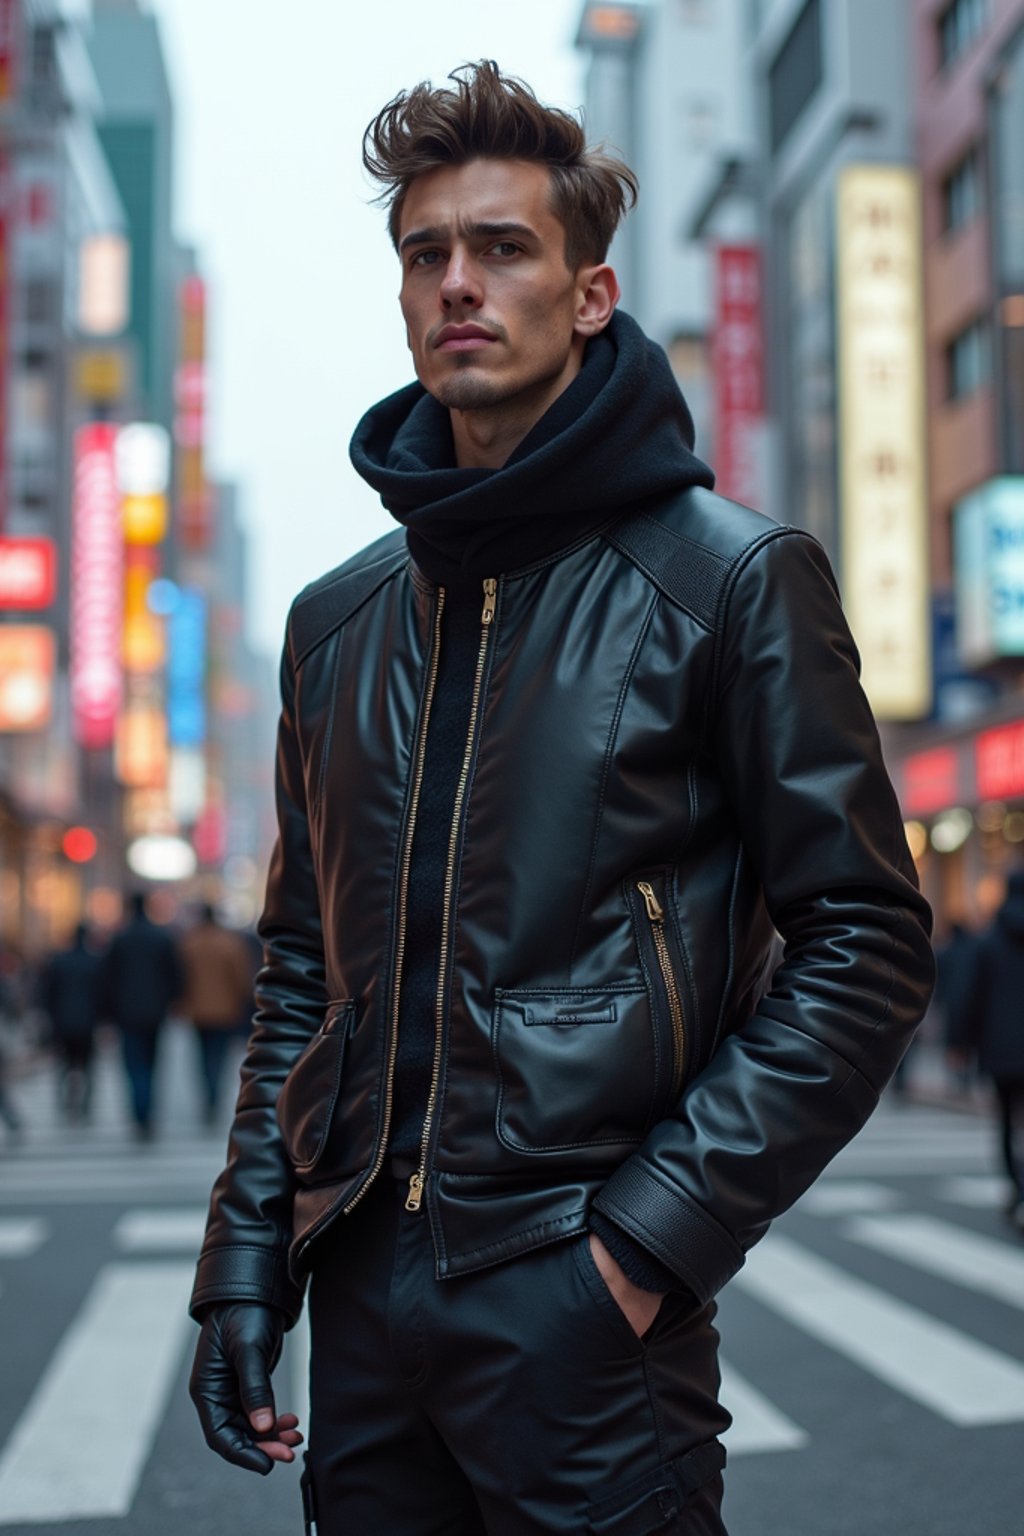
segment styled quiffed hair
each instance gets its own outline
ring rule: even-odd
[[[547,165],[552,177],[551,208],[566,229],[565,262],[572,272],[584,263],[603,263],[615,230],[638,196],[638,178],[624,162],[597,148],[588,148],[582,124],[569,112],[541,104],[529,86],[519,79],[503,75],[495,62],[486,60],[461,66],[449,75],[452,88],[434,88],[426,81],[392,99],[369,124],[363,139],[363,160],[366,170],[383,188],[377,200],[388,208],[388,230],[397,251],[402,205],[413,180],[441,167],[460,166],[479,158],[518,159]]]

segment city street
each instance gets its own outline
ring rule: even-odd
[[[912,1105],[887,1104],[823,1180],[763,1243],[721,1301],[725,1399],[736,1419],[729,1437],[728,1510],[731,1536],[972,1536],[1012,1536],[1021,1529],[1019,1445],[1024,1415],[1024,1250],[1001,1216],[1002,1185],[990,1176],[990,1132],[980,1116]],[[265,1481],[224,1466],[203,1445],[185,1387],[195,1329],[184,1314],[207,1193],[222,1154],[223,1133],[201,1132],[189,1074],[191,1040],[173,1028],[167,1039],[161,1133],[153,1145],[139,1148],[125,1134],[116,1066],[108,1057],[99,1076],[95,1124],[71,1131],[54,1122],[52,1082],[44,1071],[17,1084],[29,1127],[23,1143],[0,1154],[0,1527],[11,1536],[75,1531],[78,1536],[268,1536],[300,1529],[296,1468],[279,1468]],[[293,1334],[276,1377],[278,1405],[303,1415],[304,1336]]]

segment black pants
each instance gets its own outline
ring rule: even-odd
[[[724,1453],[716,1438],[730,1423],[718,1400],[717,1336],[711,1306],[695,1316],[679,1298],[669,1297],[644,1340],[638,1339],[599,1275],[583,1235],[461,1278],[436,1281],[427,1212],[404,1212],[405,1185],[383,1175],[354,1213],[335,1224],[313,1272],[309,1306],[312,1341],[310,1446],[304,1483],[308,1514],[319,1536],[535,1536],[545,1533],[642,1536],[661,1531],[686,1536],[727,1536],[720,1515]]]
[[[1006,1174],[1015,1187],[1018,1201],[1024,1201],[1024,1156],[1017,1144],[1019,1138],[1024,1138],[1024,1078],[1020,1077],[994,1078],[994,1085],[998,1106],[1000,1149]]]

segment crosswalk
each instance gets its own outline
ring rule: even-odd
[[[890,1159],[841,1160],[755,1250],[723,1298],[723,1399],[735,1420],[725,1439],[731,1459],[809,1453],[829,1432],[826,1424],[802,1408],[768,1351],[743,1349],[743,1332],[731,1326],[730,1309],[744,1308],[748,1342],[786,1328],[820,1373],[854,1371],[881,1416],[898,1400],[955,1429],[977,1431],[1024,1423],[1024,1245],[992,1215],[1006,1191],[989,1173],[991,1148],[983,1127],[943,1117],[943,1154],[918,1175],[917,1131],[889,1122],[878,1133]],[[221,1156],[221,1147],[178,1137],[125,1156],[122,1142],[78,1144],[65,1133],[35,1153],[6,1157],[0,1167],[0,1358],[22,1324],[8,1297],[36,1267],[69,1263],[68,1230],[93,1201],[98,1234],[77,1306],[18,1388],[23,1397],[0,1449],[0,1528],[93,1519],[116,1523],[128,1515],[176,1391],[181,1389],[194,1333],[185,1310],[205,1214],[205,1197]],[[308,1336],[302,1323],[289,1337],[279,1376],[281,1403],[305,1417]],[[938,1142],[940,1128],[925,1119],[919,1133]],[[59,1476],[54,1475],[54,1445],[62,1446]]]

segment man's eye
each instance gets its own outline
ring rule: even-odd
[[[435,264],[440,257],[440,253],[435,250],[428,250],[417,253],[412,259],[412,266],[422,265],[426,266]]]
[[[511,256],[517,254],[520,249],[518,245],[510,241],[499,241],[491,248],[495,253],[504,256]]]

